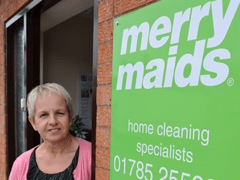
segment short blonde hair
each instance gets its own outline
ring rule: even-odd
[[[67,105],[69,113],[69,118],[73,114],[72,99],[71,97],[64,87],[56,83],[48,83],[41,85],[37,86],[33,89],[32,90],[28,95],[27,101],[27,105],[29,117],[33,120],[34,120],[35,104],[37,99],[42,96],[45,96],[47,91],[48,92],[53,93],[58,95],[65,99],[65,101]]]

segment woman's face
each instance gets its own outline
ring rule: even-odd
[[[46,95],[41,97],[36,100],[35,106],[34,121],[30,118],[29,119],[30,123],[31,123],[35,130],[37,130],[43,139],[44,141],[53,142],[61,141],[69,135],[69,127],[71,122],[72,124],[72,116],[69,121],[69,114],[67,106],[65,101],[64,98],[63,98],[56,94],[47,92]]]

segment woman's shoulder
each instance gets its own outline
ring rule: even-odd
[[[80,149],[79,153],[80,159],[82,159],[84,161],[91,161],[92,155],[92,143],[89,142],[80,138],[78,138],[79,142]]]
[[[16,177],[21,177],[28,169],[30,157],[35,147],[27,151],[22,154],[17,158],[16,159],[13,164],[9,179],[9,180],[14,179],[16,179]]]
[[[81,150],[91,151],[92,149],[92,143],[89,142],[80,138],[78,138],[79,143]]]
[[[75,174],[74,177],[76,179],[83,179],[90,180],[91,178],[91,172],[92,154],[92,143],[89,142],[80,138],[78,138],[79,143],[80,147],[78,163],[78,165],[76,169],[73,173]]]
[[[17,163],[21,163],[21,164],[29,161],[31,155],[35,147],[27,151],[22,154],[16,159],[14,163],[19,164]]]

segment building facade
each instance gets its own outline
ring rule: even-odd
[[[116,18],[154,3],[159,0],[95,0],[90,6],[94,6],[93,29],[91,32],[94,35],[90,39],[93,43],[93,53],[92,64],[89,64],[87,68],[92,69],[93,77],[93,98],[93,120],[92,124],[93,156],[93,177],[98,180],[105,180],[109,179],[110,165],[110,150],[111,110],[111,94],[112,72],[112,61],[113,39],[113,20]],[[9,78],[11,73],[8,67],[12,65],[7,60],[7,49],[11,48],[7,42],[7,29],[6,25],[8,21],[16,16],[16,14],[28,6],[33,0],[1,0],[0,3],[0,179],[4,180],[8,178],[9,172],[12,165],[12,162],[15,157],[15,151],[10,151],[14,146],[15,141],[10,142],[14,137],[15,131],[11,131],[16,127],[12,126],[11,115],[9,110],[11,105],[9,97],[11,94],[9,83]],[[34,83],[36,84],[49,81],[35,78],[39,81]],[[37,144],[37,141],[29,139],[27,142],[34,141],[33,145]],[[54,1],[53,5],[56,5],[62,1]],[[79,9],[79,13],[87,9],[88,7],[84,9]]]

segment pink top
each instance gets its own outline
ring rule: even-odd
[[[90,180],[91,178],[91,167],[92,151],[92,147],[91,143],[82,139],[78,138],[80,147],[79,150],[79,155],[78,164],[76,168],[73,172],[74,179],[77,180]],[[18,157],[15,161],[12,167],[11,174],[10,172],[9,180],[27,180],[27,174],[29,165],[30,157],[34,149],[35,148],[32,148]]]

